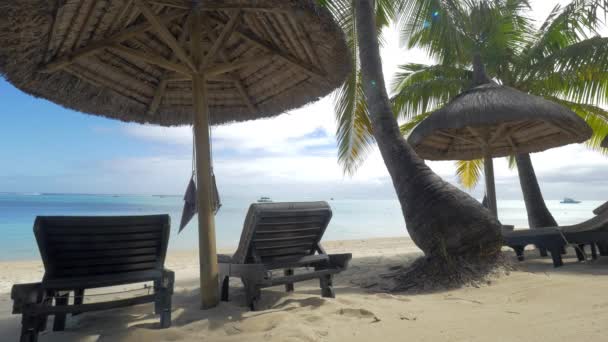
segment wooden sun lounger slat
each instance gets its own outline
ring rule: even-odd
[[[59,251],[55,253],[55,257],[59,260],[66,259],[80,258],[80,257],[88,259],[95,258],[101,258],[114,257],[127,256],[150,255],[155,255],[158,249],[153,247],[154,248],[135,248],[129,249],[107,250],[100,250],[90,251],[86,253],[79,251],[66,252],[64,251]]]
[[[102,265],[117,265],[121,264],[125,262],[130,263],[134,263],[152,261],[156,260],[156,254],[145,254],[143,255],[130,256],[122,257],[111,257],[80,259],[75,260],[72,258],[58,261],[63,267],[67,268],[87,266],[90,267]]]
[[[46,225],[51,229],[67,227],[86,227],[86,229],[93,229],[96,227],[117,227],[115,223],[121,226],[157,226],[164,215],[150,215],[148,216],[58,216],[46,217]],[[103,218],[106,220],[99,220],[99,218]]]
[[[309,224],[314,225],[318,227],[319,225],[323,224],[323,220],[315,220],[297,221],[293,221],[266,222],[262,222],[258,225],[261,230],[267,226],[295,226],[300,227]]]
[[[299,235],[297,236],[280,237],[274,238],[265,238],[259,239],[257,238],[253,240],[254,243],[269,242],[289,241],[300,240],[310,240],[314,241],[315,239],[318,235]]]
[[[159,245],[159,242],[156,240],[144,240],[140,241],[114,242],[89,243],[85,244],[81,243],[59,243],[55,244],[54,250],[69,251],[81,251],[84,253],[94,250],[106,250],[127,249],[136,248],[151,247],[155,247]]]
[[[159,230],[158,232],[148,233],[149,232],[134,234],[114,234],[102,235],[96,236],[95,240],[99,242],[127,241],[150,240],[157,240],[161,237],[161,233]],[[49,240],[53,242],[71,242],[86,243],[90,241],[90,235],[78,235],[58,236],[50,235]]]
[[[296,233],[267,234],[261,235],[257,234],[254,241],[256,247],[262,247],[267,246],[270,244],[274,245],[275,244],[280,243],[280,241],[299,243],[308,242],[312,246],[317,240],[309,237],[312,232],[298,232]]]
[[[280,245],[272,244],[264,245],[256,244],[256,248],[258,251],[269,250],[297,247],[305,247],[310,248],[310,243],[306,242],[307,243],[295,243]]]
[[[309,227],[301,228],[297,228],[287,229],[286,230],[284,226],[281,226],[280,229],[268,230],[261,230],[257,231],[257,235],[264,234],[276,234],[289,233],[310,232],[316,232],[322,229],[322,227],[320,226]]]
[[[102,266],[100,265],[95,265],[95,267],[64,267],[59,271],[57,273],[58,276],[63,276],[70,277],[79,276],[104,274],[109,275],[115,273],[120,273],[130,271],[136,271],[153,270],[157,264],[156,262],[134,262],[127,264],[118,264]]]
[[[94,227],[97,229],[86,229],[83,227],[74,227],[62,228],[60,227],[49,229],[50,236],[79,236],[102,235],[126,235],[136,233],[136,234],[143,233],[154,233],[161,232],[160,228],[156,226],[143,225],[141,226],[134,226],[114,227],[104,226]]]

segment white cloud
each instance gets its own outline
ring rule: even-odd
[[[219,181],[226,191],[250,187],[258,184],[284,186],[288,185],[315,188],[320,191],[329,184],[350,188],[355,193],[355,187],[382,186],[386,196],[392,196],[388,174],[377,148],[373,149],[367,160],[353,178],[345,177],[337,161],[337,152],[335,146],[335,136],[336,126],[331,99],[328,97],[316,103],[270,119],[231,124],[213,128],[212,132],[216,173]],[[129,173],[140,176],[142,185],[148,180],[154,184],[169,188],[173,186],[176,192],[182,192],[182,182],[167,186],[167,179],[178,173],[178,179],[186,178],[190,170],[190,151],[192,140],[191,127],[167,128],[131,124],[124,126],[125,133],[135,137],[162,144],[182,146],[179,155],[116,161],[123,167],[128,166]],[[606,159],[580,145],[573,145],[536,154],[532,156],[539,179],[553,183],[546,185],[548,197],[556,197],[563,185],[553,186],[558,180],[556,174],[588,174],[594,170],[604,170],[608,168]],[[390,87],[390,79],[397,69],[397,64],[407,62],[430,63],[429,58],[421,50],[406,50],[399,47],[397,29],[386,32],[387,43],[382,53],[385,76]],[[509,169],[504,158],[495,159],[495,169],[499,197],[519,196],[520,192],[516,171]],[[533,8],[532,15],[540,23],[557,3],[568,4],[569,0],[551,1],[532,1]],[[454,182],[454,162],[428,162],[429,166],[442,177]],[[572,187],[576,179],[564,176]],[[587,189],[589,196],[593,196],[592,189]],[[476,191],[479,195],[484,182]]]

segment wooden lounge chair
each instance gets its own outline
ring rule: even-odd
[[[38,332],[46,329],[46,322],[49,315],[55,315],[53,331],[62,331],[65,327],[66,315],[122,307],[151,302],[155,303],[155,312],[160,315],[160,324],[163,329],[171,325],[171,297],[173,292],[174,272],[163,268],[170,231],[170,220],[168,215],[152,216],[110,217],[38,217],[35,222],[34,231],[46,273],[40,283],[18,284],[13,286],[11,296],[14,302],[13,313],[22,315],[21,342],[30,342],[37,341]],[[85,290],[89,289],[144,282],[154,282],[153,294],[112,301],[83,304]],[[69,304],[69,296],[73,292],[73,302]]]
[[[331,207],[325,202],[309,202],[307,203],[257,203],[250,206],[245,222],[238,249],[233,256],[219,255],[220,279],[222,283],[222,300],[229,301],[229,277],[240,277],[245,287],[247,303],[251,310],[256,310],[261,294],[261,289],[284,284],[287,292],[294,291],[294,283],[319,278],[323,297],[335,297],[332,285],[333,275],[346,269],[352,255],[348,254],[328,255],[320,245],[320,241],[332,216]],[[314,270],[295,274],[294,269],[311,268]],[[282,270],[284,274],[274,277],[272,271]]]
[[[524,259],[524,248],[528,245],[534,244],[540,249],[546,249],[551,254],[554,266],[558,267],[563,265],[562,255],[564,248],[568,245],[574,245],[579,260],[584,260],[584,249],[587,244],[591,247],[591,253],[593,258],[597,258],[597,248],[599,248],[600,255],[608,255],[608,202],[607,202],[593,211],[596,216],[584,222],[575,225],[524,230],[518,230],[511,232],[503,232],[504,244],[514,249],[520,261]]]

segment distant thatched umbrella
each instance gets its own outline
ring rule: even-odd
[[[605,148],[608,148],[608,136],[606,136],[604,140],[602,142],[601,146]]]
[[[196,137],[199,228],[202,300],[203,307],[215,306],[218,301],[218,282],[214,219],[212,214],[209,137],[209,125],[271,117],[316,100],[340,85],[350,69],[349,52],[342,33],[328,11],[318,6],[315,0],[105,0],[101,1],[85,0],[20,0],[0,2],[0,73],[21,90],[76,110],[129,122],[150,123],[169,126],[193,123]]]
[[[490,210],[496,215],[496,199],[492,158],[523,153],[541,152],[548,149],[573,143],[580,143],[590,138],[592,132],[590,127],[572,111],[551,101],[527,94],[506,86],[499,85],[488,79],[480,60],[476,56],[474,86],[460,94],[444,107],[433,113],[415,128],[407,140],[421,157],[431,160],[467,160],[485,158],[486,191]]]

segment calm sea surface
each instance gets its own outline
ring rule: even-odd
[[[126,196],[94,195],[0,194],[0,260],[35,259],[39,256],[32,230],[34,220],[37,215],[123,215],[170,214],[172,222],[172,231],[170,249],[191,249],[197,247],[196,217],[181,234],[177,234],[183,202],[180,196]],[[333,211],[333,218],[324,239],[329,240],[354,239],[380,237],[408,236],[398,202],[394,200],[336,200],[329,201]],[[216,218],[217,239],[219,248],[237,246],[248,205],[256,199],[222,198],[223,205]],[[549,207],[559,224],[570,224],[582,221],[592,216],[592,210],[603,203],[599,201],[584,201],[579,204],[561,204],[557,201],[547,201]],[[513,224],[517,227],[527,227],[527,221],[523,201],[499,201],[499,216],[502,224]]]

